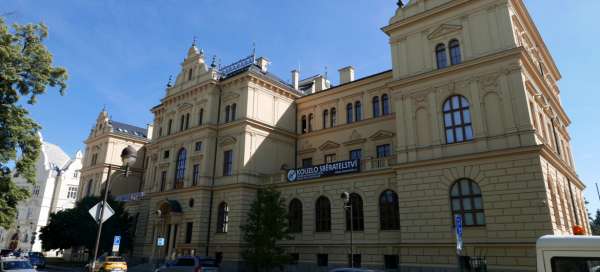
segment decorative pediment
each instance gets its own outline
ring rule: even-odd
[[[380,130],[378,131],[369,137],[370,140],[380,140],[389,138],[394,137],[395,134],[392,132],[384,130]]]
[[[428,39],[431,40],[439,38],[447,35],[453,33],[460,31],[463,27],[459,25],[446,24],[442,24],[431,33],[428,35]]]
[[[219,143],[221,146],[231,145],[236,143],[237,142],[236,138],[235,138],[231,136],[227,136],[222,139],[221,140]]]
[[[316,152],[317,149],[315,148],[305,148],[307,149],[299,150],[298,154],[301,155],[308,154]]]
[[[241,96],[235,92],[228,92],[223,95],[223,101],[227,101],[235,99]]]
[[[362,137],[363,136],[359,134],[357,130],[353,130],[353,131],[350,136],[350,139],[347,141],[343,143],[343,144],[347,146],[350,145],[354,145],[363,143],[367,140],[366,139]]]
[[[341,145],[332,141],[327,141],[318,148],[321,150],[326,150],[335,149],[339,147]]]
[[[192,104],[188,103],[182,103],[177,106],[177,110],[181,112],[182,111],[184,111],[192,108],[193,106]]]

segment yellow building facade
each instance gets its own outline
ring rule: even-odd
[[[169,84],[160,104],[151,109],[155,119],[146,141],[139,146],[143,159],[141,189],[145,197],[127,204],[136,218],[134,256],[150,261],[188,254],[216,256],[227,271],[243,270],[240,253],[244,245],[240,229],[258,188],[269,185],[280,191],[288,204],[293,239],[280,242],[295,261],[286,268],[291,271],[320,271],[349,264],[349,241],[352,234],[355,264],[365,267],[427,271],[450,271],[457,266],[454,215],[463,217],[464,256],[485,257],[490,271],[535,271],[535,240],[545,234],[571,235],[573,226],[579,225],[590,233],[582,191],[586,188],[575,172],[568,130],[570,121],[561,104],[559,86],[560,73],[521,0],[413,0],[399,7],[383,30],[389,37],[392,69],[356,80],[351,66],[340,69],[340,84],[334,86],[322,75],[302,80],[298,71],[293,71],[290,84],[267,71],[269,60],[252,55],[224,68],[206,62],[203,52],[193,45],[182,63],[181,70],[173,85]],[[339,196],[344,192],[351,193],[353,212],[351,221]],[[166,244],[157,247],[158,238],[163,238]]]

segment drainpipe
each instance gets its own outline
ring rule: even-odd
[[[212,212],[213,208],[214,192],[213,188],[215,184],[216,168],[217,159],[218,143],[220,123],[221,114],[222,96],[222,87],[217,83],[216,85],[219,90],[218,106],[217,121],[216,133],[214,147],[213,163],[211,181],[210,187],[209,210],[208,225],[206,239],[205,256],[209,256],[209,250],[211,229],[212,223]]]
[[[295,141],[294,160],[294,165],[292,169],[296,169],[298,166],[298,162],[297,164],[298,158],[298,140],[299,142],[298,135],[298,110],[296,102],[294,102],[295,106],[294,128],[295,136]]]

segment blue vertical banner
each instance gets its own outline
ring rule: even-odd
[[[121,236],[114,236],[113,245],[112,251],[114,252],[118,252],[119,250],[121,238]]]
[[[455,225],[456,243],[456,247],[458,255],[461,255],[463,248],[463,223],[462,216],[460,215],[455,215],[454,220]]]

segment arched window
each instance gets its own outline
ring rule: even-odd
[[[331,111],[330,120],[330,127],[335,127],[337,119],[336,112],[336,108],[331,108],[330,113]]]
[[[374,96],[372,99],[372,101],[373,117],[375,118],[380,116],[380,111],[379,98],[378,96]]]
[[[175,179],[174,187],[176,188],[179,184],[183,183],[184,175],[185,175],[186,157],[186,153],[187,153],[185,148],[181,148],[178,153],[177,158],[176,164]]]
[[[202,125],[203,123],[203,108],[201,108],[199,112],[199,114],[198,125]]]
[[[185,115],[181,115],[180,120],[180,130],[178,131],[182,131],[184,130],[185,120]]]
[[[458,40],[454,39],[449,42],[449,48],[451,65],[461,64],[461,58],[460,45]]]
[[[361,103],[360,101],[356,101],[355,104],[355,120],[357,121],[361,121],[362,119],[362,108]]]
[[[308,119],[308,132],[312,132],[313,130],[313,125],[314,115],[311,113],[310,112]]]
[[[381,100],[382,98],[382,114],[385,116],[390,114],[390,110],[389,97],[387,94],[383,94]]]
[[[231,116],[230,120],[232,121],[236,120],[236,110],[237,106],[235,102],[233,105],[232,103],[231,110]]]
[[[352,103],[348,103],[346,107],[346,112],[347,122],[348,124],[353,122],[353,108]]]
[[[185,128],[186,130],[189,129],[190,113],[188,113],[186,114],[185,123]]]
[[[323,129],[327,128],[327,125],[329,121],[329,110],[325,109],[323,112]]]
[[[480,226],[485,225],[485,220],[483,206],[482,196],[480,188],[474,181],[467,179],[460,179],[453,184],[450,191],[451,204],[453,217],[456,215],[461,215],[465,226]]]
[[[350,204],[352,207],[352,209],[346,207],[346,230],[349,231],[351,230],[351,226],[353,231],[364,231],[364,222],[363,203],[362,199],[359,194],[354,193],[350,193]],[[350,217],[350,210],[352,210],[352,217]]]
[[[228,217],[229,209],[227,203],[223,202],[219,205],[218,209],[217,228],[217,230],[216,228],[217,233],[227,233],[228,229],[228,223],[229,219]]]
[[[443,114],[446,136],[446,143],[450,144],[453,143],[458,143],[468,141],[473,139],[473,135],[469,105],[468,101],[464,96],[456,95],[448,98],[443,105]]]
[[[444,44],[438,44],[436,47],[436,54],[437,68],[440,69],[445,68],[448,66],[447,63],[446,48]]]
[[[230,120],[230,114],[231,108],[228,104],[225,108],[225,123],[229,122]]]
[[[303,134],[307,132],[307,122],[306,115],[303,115],[301,119],[301,133]]]
[[[92,191],[92,189],[93,179],[90,179],[87,183],[86,193],[85,196],[90,196]]]
[[[394,191],[390,190],[385,190],[387,191],[382,192],[379,198],[379,204],[380,226],[381,230],[400,230],[399,206],[398,197]]]
[[[293,199],[290,203],[288,216],[289,216],[288,220],[289,224],[289,232],[292,233],[301,233],[302,231],[302,205],[301,201],[297,199]]]
[[[315,207],[316,231],[317,232],[331,232],[331,207],[329,199],[324,196],[322,196],[317,199]]]

